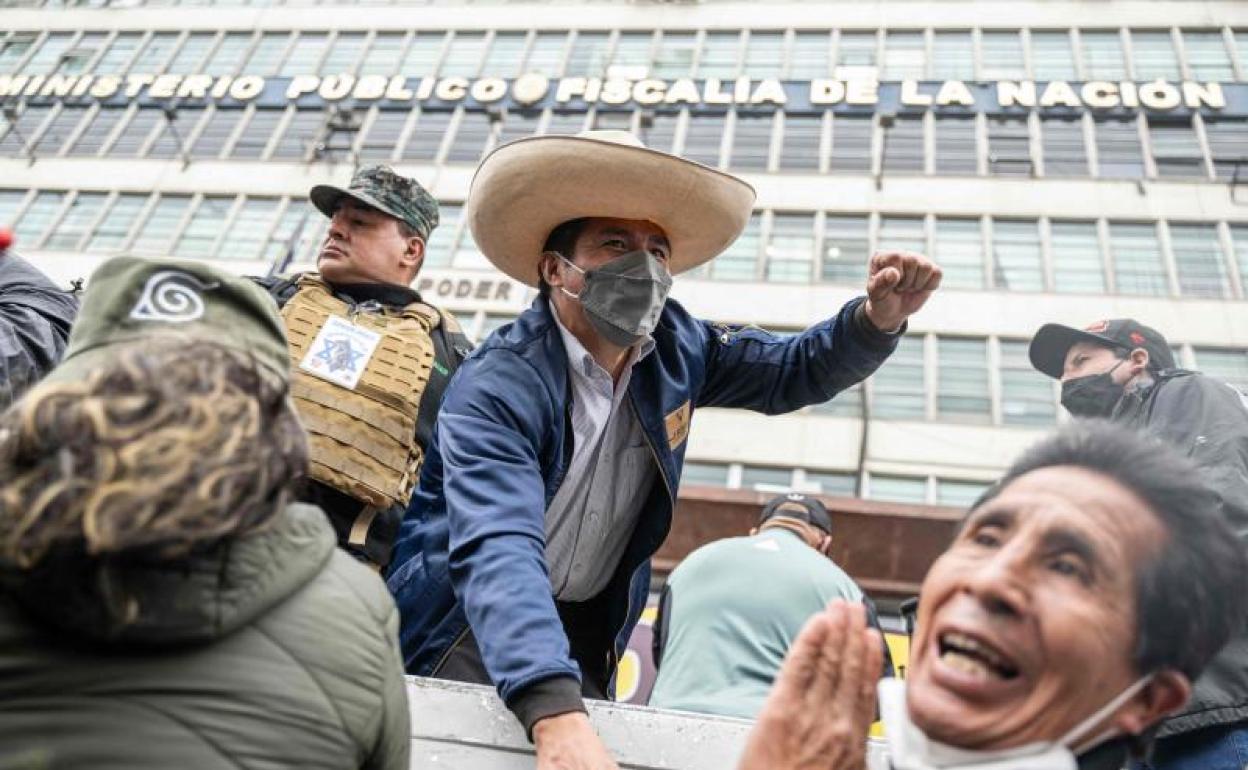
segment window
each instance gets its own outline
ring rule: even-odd
[[[937,412],[940,418],[956,417],[989,419],[991,415],[991,403],[988,379],[986,340],[938,337],[937,342],[938,364]]]
[[[756,212],[751,215],[750,219],[742,233],[721,255],[710,263],[712,277],[717,280],[754,280],[756,276],[756,268],[760,243],[760,214]]]
[[[1081,119],[1041,118],[1041,131],[1044,160],[1044,171],[1046,176],[1087,176],[1089,172],[1082,124]]]
[[[83,106],[70,106],[62,105],[61,109],[43,131],[39,139],[31,149],[31,154],[35,156],[56,154],[59,150],[68,140],[89,109]]]
[[[697,49],[697,36],[693,33],[663,32],[650,76],[661,79],[673,79],[690,76]]]
[[[863,388],[861,384],[857,384],[839,393],[831,400],[810,406],[810,411],[815,414],[830,416],[851,417],[861,417],[862,411]]]
[[[923,122],[922,117],[896,117],[890,126],[883,123],[883,170],[885,174],[923,174],[925,169],[925,160]]]
[[[827,32],[796,32],[794,37],[789,69],[789,78],[795,80],[806,80],[831,77],[830,37]]]
[[[1149,119],[1149,127],[1153,154],[1159,177],[1181,177],[1192,178],[1205,176],[1205,171],[1203,155],[1198,138],[1190,121],[1183,122]]]
[[[0,72],[9,73],[16,72],[18,63],[29,53],[35,39],[35,35],[31,33],[13,33],[8,40],[0,44]]]
[[[872,415],[884,419],[906,419],[923,420],[926,414],[926,403],[924,373],[924,338],[920,336],[902,336],[895,351],[871,377],[871,393]]]
[[[650,63],[650,56],[652,45],[652,35],[648,33],[621,33],[618,38],[608,71],[608,77],[644,77],[648,75]]]
[[[168,69],[169,73],[184,74],[198,73],[216,37],[214,33],[190,33],[170,63]]]
[[[923,217],[904,217],[886,216],[881,218],[876,251],[901,250],[916,251],[926,253],[928,250]],[[946,269],[946,280],[949,273]]]
[[[1235,47],[1238,52],[1238,62],[1242,80],[1248,79],[1248,30],[1236,30],[1233,35],[1235,43]]]
[[[290,35],[286,33],[263,33],[251,53],[243,72],[247,74],[266,76],[276,74],[288,46]],[[284,74],[293,74],[286,71]]]
[[[267,264],[281,266],[289,253],[289,262],[297,261],[302,251],[311,250],[303,247],[312,245],[317,223],[314,218],[321,219],[319,213],[311,209],[307,201],[299,200],[291,200],[272,232],[262,244],[263,250],[261,257]]]
[[[1132,48],[1135,80],[1140,81],[1150,81],[1154,79],[1177,81],[1181,76],[1178,60],[1169,31],[1133,31],[1132,36]]]
[[[29,75],[45,75],[57,72],[62,62],[62,55],[68,48],[73,37],[73,33],[49,33],[45,38],[43,43],[28,61],[23,69],[23,73]]]
[[[515,316],[502,314],[485,313],[482,324],[477,336],[477,340],[483,340],[487,338],[504,325],[515,320]]]
[[[521,73],[521,66],[527,45],[526,34],[521,32],[496,32],[485,61],[483,72],[489,75],[500,77],[515,77]]]
[[[839,38],[836,61],[837,68],[875,68],[877,64],[877,37],[875,33],[859,32],[842,32]],[[838,71],[835,76],[844,78],[852,74]]]
[[[772,128],[774,121],[773,114],[749,114],[737,113],[735,122],[733,146],[730,162],[731,168],[748,170],[765,170],[768,165]]]
[[[819,171],[823,122],[823,115],[808,115],[786,114],[783,118],[782,144],[779,159],[779,169],[784,170],[804,170]]]
[[[26,192],[21,190],[0,190],[0,226],[9,226],[13,224],[19,208],[22,204],[26,196]]]
[[[1127,294],[1161,296],[1169,293],[1168,281],[1155,225],[1149,223],[1110,223],[1110,245],[1113,261],[1117,292]]]
[[[133,111],[131,119],[123,128],[107,151],[108,155],[114,157],[135,157],[139,155],[149,139],[157,128],[159,123],[163,124],[165,120],[162,110],[138,108]]]
[[[446,33],[440,32],[422,32],[416,34],[410,45],[404,58],[400,73],[412,77],[434,76],[438,74],[438,65],[441,58],[445,43]]]
[[[1216,81],[1220,82],[1233,80],[1233,72],[1229,55],[1222,34],[1216,31],[1200,32],[1184,31],[1183,36],[1188,65],[1193,79],[1199,81]]]
[[[376,75],[388,76],[398,74],[401,68],[401,62],[405,41],[405,35],[401,33],[377,33],[374,38],[361,64],[359,73],[361,76]]]
[[[1232,248],[1244,292],[1248,296],[1248,225],[1232,225],[1230,229],[1232,241]]]
[[[1000,340],[1001,420],[1008,425],[1052,425],[1056,418],[1053,381],[1033,368],[1029,356],[1029,342]]]
[[[978,172],[976,129],[974,118],[938,116],[935,121],[935,170],[937,174],[946,175],[958,174],[973,175]]]
[[[325,122],[325,114],[320,108],[315,109],[296,109],[290,119],[281,137],[272,150],[272,159],[301,160],[311,159],[321,134],[321,130]]]
[[[927,479],[922,477],[894,476],[871,473],[869,479],[869,498],[877,500],[904,503],[915,503],[922,504],[927,502]]]
[[[989,488],[990,484],[983,482],[937,479],[937,504],[967,509],[974,504],[985,491]]]
[[[452,113],[444,111],[422,111],[419,116],[402,155],[403,159],[422,160],[431,161],[436,159],[451,118]]]
[[[35,134],[51,112],[51,108],[42,106],[27,106],[19,115],[16,121],[11,122],[8,117],[4,115],[4,123],[0,125],[0,156],[18,156],[30,140],[34,138]]]
[[[1096,224],[1092,222],[1069,222],[1055,221],[1050,224],[1051,236],[1051,248],[1054,272],[1054,290],[1060,293],[1077,293],[1100,294],[1105,290],[1104,273]]]
[[[107,193],[82,192],[76,196],[54,231],[42,247],[48,250],[62,250],[67,251],[75,249],[99,214],[108,197]]]
[[[14,229],[14,241],[25,248],[33,249],[38,248],[45,234],[61,209],[66,196],[65,192],[40,191],[23,212]]]
[[[911,79],[918,80],[924,78],[926,71],[926,50],[923,32],[888,32],[885,38],[884,62],[882,79],[892,81]]]
[[[393,155],[410,116],[408,111],[378,110],[358,150],[360,160],[389,160]]]
[[[608,38],[606,33],[578,32],[572,45],[564,74],[565,77],[601,77],[605,75]]]
[[[233,133],[244,113],[243,109],[228,109],[217,107],[204,125],[189,153],[192,158],[214,158],[218,157]]]
[[[165,63],[169,60],[177,43],[178,37],[177,33],[157,33],[152,35],[141,53],[135,61],[132,68],[135,72],[144,73],[153,73],[163,71]]]
[[[568,37],[566,32],[542,32],[535,36],[525,69],[528,72],[540,73],[552,78],[559,75],[563,61]]]
[[[1174,256],[1180,292],[1183,296],[1212,297],[1221,298],[1229,296],[1229,285],[1226,273],[1226,261],[1215,226],[1210,224],[1173,224],[1169,226],[1171,246]]]
[[[1045,82],[1056,80],[1075,80],[1077,76],[1074,54],[1069,33],[1065,31],[1034,31],[1030,34],[1032,54],[1032,67],[1035,80]]]
[[[118,250],[124,246],[130,232],[148,200],[147,194],[119,194],[108,212],[100,221],[86,247],[88,252],[106,252]]]
[[[806,485],[816,493],[823,495],[845,497],[853,497],[856,493],[856,476],[852,473],[817,471],[807,470],[805,474]]]
[[[822,266],[822,280],[826,282],[842,283],[858,286],[865,284],[866,274],[866,264],[869,253],[868,217],[864,215],[830,215],[825,218]]]
[[[723,79],[736,78],[738,71],[738,63],[740,47],[740,34],[733,32],[707,32],[697,73],[700,78],[713,77]]]
[[[174,253],[181,257],[200,258],[211,257],[215,252],[214,247],[218,238],[225,229],[226,220],[234,201],[234,197],[216,196],[208,196],[203,198],[190,220],[184,229],[174,248]]]
[[[485,46],[485,33],[478,33],[456,32],[450,45],[440,73],[443,77],[450,76],[473,77],[479,73]]]
[[[226,230],[218,253],[221,258],[241,260],[253,260],[260,257],[262,248],[266,245],[279,204],[278,198],[248,198],[239,209],[228,230]]]
[[[1086,80],[1102,80],[1117,81],[1127,78],[1121,39],[1117,31],[1083,31],[1081,35]]]
[[[449,163],[457,162],[476,163],[484,152],[491,135],[491,125],[488,115],[481,111],[464,111],[455,136],[447,153],[445,161]]]
[[[768,78],[779,78],[783,75],[784,53],[784,32],[759,32],[751,31],[749,35],[744,61],[748,62],[750,76],[755,79]]]
[[[182,107],[174,111],[170,121],[168,112],[158,123],[157,136],[148,149],[145,157],[154,158],[172,158],[181,157],[185,143],[193,133],[204,114],[204,108]]]
[[[983,31],[981,35],[981,47],[982,57],[981,80],[1020,80],[1026,77],[1022,44],[1018,31]]]
[[[1101,177],[1134,178],[1142,178],[1144,170],[1139,136],[1136,122],[1132,119],[1104,119],[1096,121],[1096,135],[1099,160],[1099,173]]]
[[[984,287],[983,247],[981,223],[976,219],[949,219],[941,218],[936,221],[935,255],[944,272],[942,288],[980,289]]]
[[[327,50],[329,43],[329,35],[325,33],[305,32],[300,33],[280,71],[282,76],[314,75],[319,73],[319,65]]]
[[[1227,349],[1198,347],[1194,349],[1197,369],[1208,375],[1224,381],[1236,387],[1243,393],[1248,393],[1248,351]]]
[[[458,234],[457,230],[461,215],[461,206],[452,204],[439,206],[440,223],[437,228],[431,233],[426,252],[426,265],[431,266],[444,266],[449,265],[452,251]]]
[[[318,71],[321,76],[327,76],[343,74],[351,74],[355,72],[366,43],[366,37],[364,33],[339,33],[320,66]]]
[[[954,32],[936,31],[934,35],[931,68],[933,78],[939,80],[974,80],[974,53],[971,33],[959,31]]]
[[[549,135],[560,135],[575,134],[581,131],[585,125],[587,114],[582,112],[552,112],[545,133]]]
[[[182,195],[163,195],[152,209],[135,240],[131,248],[139,253],[166,254],[173,235],[182,220],[191,200],[190,196]]]
[[[720,149],[725,127],[725,117],[708,115],[691,116],[686,135],[684,149],[682,154],[685,158],[714,167],[719,165]]]
[[[766,487],[788,489],[792,488],[792,470],[785,468],[777,468],[753,466],[746,465],[742,467],[741,487],[745,489],[755,489],[759,487]]]
[[[834,116],[830,165],[830,172],[841,174],[853,174],[870,173],[872,166],[872,118],[865,116],[839,116]]]
[[[778,213],[774,215],[770,243],[766,250],[767,260],[766,278],[770,281],[794,283],[809,283],[811,278],[814,250],[813,214],[784,214]]]
[[[1033,168],[1029,147],[1029,126],[1026,118],[1004,117],[991,117],[988,121],[988,142],[989,146],[988,167],[990,173],[997,176],[1032,176]]]
[[[642,142],[649,148],[666,152],[671,152],[679,115],[672,113],[643,113],[640,122]]]
[[[698,485],[726,487],[728,479],[728,465],[687,461],[683,464],[680,481],[680,485]]]
[[[1205,129],[1216,176],[1221,180],[1232,180],[1238,165],[1240,181],[1248,179],[1248,120],[1205,120]]]
[[[993,265],[994,285],[998,288],[1014,291],[1043,291],[1045,287],[1038,223],[1034,221],[993,220],[993,242],[994,260]]]
[[[204,73],[216,76],[232,74],[237,71],[239,64],[245,57],[247,49],[251,41],[251,35],[247,33],[226,33],[217,47],[203,68]]]

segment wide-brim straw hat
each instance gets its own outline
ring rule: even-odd
[[[596,130],[574,135],[552,135],[524,138],[498,147],[482,161],[472,181],[464,212],[479,250],[503,273],[530,286],[539,286],[539,264],[544,244],[552,229],[567,221],[587,217],[604,217],[650,221],[663,229],[672,247],[668,267],[673,275],[693,269],[720,254],[740,235],[748,222],[755,200],[755,190],[743,180],[700,164],[647,148],[628,131]]]

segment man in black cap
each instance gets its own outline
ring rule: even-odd
[[[1062,403],[1075,417],[1103,417],[1162,439],[1193,460],[1220,498],[1221,511],[1248,548],[1248,397],[1230,385],[1200,373],[1177,368],[1169,344],[1159,332],[1130,318],[1099,321],[1082,330],[1055,324],[1043,325],[1030,344],[1030,360],[1039,371],[1062,382]],[[1146,766],[1163,770],[1190,770],[1219,767],[1241,767],[1243,753],[1248,751],[1248,638],[1242,633],[1232,639],[1197,682],[1187,709],[1162,724],[1153,760]]]
[[[879,626],[869,601],[854,581],[830,559],[832,520],[825,506],[817,499],[796,493],[773,498],[763,509],[758,524],[748,536],[723,539],[695,550],[672,572],[664,588],[654,632],[654,656],[659,672],[649,704],[656,707],[753,719],[760,710],[792,642],[807,621],[835,599],[866,603],[872,624]]]

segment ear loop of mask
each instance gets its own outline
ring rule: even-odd
[[[544,253],[553,254],[564,263],[584,276],[586,271],[573,263],[558,251],[551,250]],[[579,301],[581,295],[572,293],[562,286],[556,287],[567,296]]]
[[[1152,680],[1153,674],[1147,674],[1139,678],[1128,687],[1091,715],[1077,724],[1059,739],[1058,744],[1065,746],[1076,753],[1101,744],[1117,735],[1119,730],[1111,725],[1099,734],[1085,741],[1080,741],[1081,737],[1132,698]]]

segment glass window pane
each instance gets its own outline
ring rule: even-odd
[[[63,60],[59,71],[64,74],[82,74],[86,72],[89,64],[102,52],[108,33],[102,32],[85,32],[79,38],[74,45],[62,54]]]
[[[690,119],[686,135],[684,149],[682,154],[684,158],[714,167],[719,165],[720,149],[725,129],[726,117],[715,115],[693,115]]]
[[[216,108],[203,127],[190,151],[191,158],[217,158],[227,142],[244,114],[243,109],[234,109]]]
[[[216,37],[214,33],[193,33],[188,36],[170,63],[168,68],[169,72],[177,74],[186,74],[199,73],[203,62]]]
[[[637,78],[647,76],[649,71],[652,40],[652,35],[648,33],[621,33],[617,41],[608,72],[609,77]]]
[[[239,64],[242,60],[251,41],[251,35],[247,33],[226,33],[204,67],[202,72],[215,76],[232,74],[238,70]]]
[[[735,78],[738,72],[738,62],[740,46],[740,35],[734,32],[709,32],[706,36],[697,74],[700,78],[714,77],[724,79]]]
[[[586,122],[587,114],[583,112],[551,112],[550,119],[544,133],[550,135],[561,135],[576,134],[584,128]]]
[[[1183,37],[1188,64],[1194,80],[1223,82],[1233,80],[1233,72],[1229,55],[1222,34],[1216,31],[1201,32],[1185,31]]]
[[[679,115],[672,113],[647,113],[643,112],[641,120],[641,139],[648,148],[671,153]]]
[[[1248,179],[1248,120],[1205,120],[1205,129],[1216,174],[1219,180],[1229,180],[1234,178],[1236,166],[1239,167],[1240,180]]]
[[[155,73],[163,71],[164,66],[171,56],[177,43],[178,35],[174,33],[156,33],[151,37],[132,67],[135,72],[142,73]]]
[[[1102,119],[1095,123],[1100,176],[1110,178],[1139,178],[1143,176],[1144,169],[1140,141],[1136,122],[1131,119]]]
[[[1040,239],[1037,221],[995,220],[993,224],[994,284],[997,288],[1013,291],[1044,291],[1044,281]]]
[[[1056,411],[1053,381],[1036,370],[1031,364],[1029,356],[1029,342],[1000,340],[1001,360],[1000,370],[1001,384],[1001,410],[1003,423],[1010,425],[1052,425],[1056,418]]]
[[[1150,223],[1110,223],[1110,245],[1118,293],[1127,294],[1161,296],[1169,293],[1168,281],[1155,226]]]
[[[755,280],[760,242],[760,213],[754,212],[741,235],[718,257],[710,263],[712,277],[716,280]]]
[[[1033,169],[1030,153],[1030,139],[1028,122],[1026,118],[1004,117],[991,117],[988,121],[988,142],[989,146],[988,167],[990,173],[997,176],[1031,176]]]
[[[1194,348],[1196,367],[1199,371],[1233,385],[1243,393],[1248,393],[1248,351],[1230,349],[1198,347]]]
[[[491,133],[491,125],[488,115],[482,111],[465,111],[462,115],[455,137],[446,155],[445,163],[476,163],[484,152]]]
[[[866,277],[866,264],[869,250],[868,217],[864,215],[829,215],[825,219],[822,267],[822,280],[827,282],[842,283],[858,286],[864,285]]]
[[[228,213],[234,202],[233,196],[208,196],[203,199],[184,229],[174,248],[174,253],[180,257],[197,258],[206,258],[214,255],[216,241],[223,231]]]
[[[296,109],[272,152],[272,159],[304,160],[313,158],[314,146],[320,137],[326,114],[319,109]]]
[[[405,159],[423,160],[430,161],[435,159],[441,146],[453,113],[446,111],[422,111],[417,120],[416,125],[401,156]]]
[[[772,129],[774,122],[773,114],[748,114],[738,113],[735,122],[733,144],[730,161],[730,166],[735,169],[750,170],[763,170],[767,169]]]
[[[18,64],[29,52],[34,43],[35,37],[34,33],[15,33],[6,41],[0,44],[0,72],[7,73],[15,72]]]
[[[357,65],[363,52],[367,36],[363,33],[339,33],[328,53],[319,68],[319,74],[325,76],[343,74],[354,74]]]
[[[432,267],[448,266],[457,235],[457,229],[461,216],[461,206],[457,204],[442,204],[439,209],[439,215],[440,221],[438,227],[432,232],[427,245],[425,265]]]
[[[56,154],[67,141],[87,113],[89,107],[83,106],[63,106],[44,130],[31,150],[31,154],[37,157]]]
[[[176,158],[181,156],[185,142],[193,133],[204,114],[205,108],[181,107],[174,109],[171,121],[166,113],[158,123],[158,132],[156,138],[149,147],[145,157],[154,158]]]
[[[163,195],[149,214],[131,248],[136,252],[163,255],[168,255],[170,242],[191,201],[190,195]]]
[[[540,111],[510,111],[504,113],[498,140],[499,145],[521,138],[536,134],[538,125],[541,115]]]
[[[255,109],[232,149],[229,157],[238,158],[249,158],[253,159],[261,157],[284,113],[282,109]]]
[[[815,171],[819,168],[823,121],[822,115],[804,115],[790,114],[784,116],[781,150],[779,160],[779,169],[784,170],[806,170]]]
[[[1069,222],[1053,221],[1051,225],[1051,247],[1054,270],[1054,290],[1061,293],[1080,293],[1099,294],[1105,291],[1104,273],[1096,224],[1092,222]]]
[[[978,170],[976,128],[974,119],[967,117],[952,117],[938,116],[935,122],[935,170],[937,174],[952,174],[975,175]]]
[[[895,351],[871,377],[871,394],[872,416],[883,419],[925,419],[926,411],[923,340],[922,336],[903,336]]]
[[[73,250],[86,233],[91,224],[95,221],[108,197],[108,193],[79,193],[74,199],[69,208],[43,246],[46,250]]]
[[[303,250],[302,245],[312,246],[311,241],[318,223],[314,218],[326,221],[303,200],[291,200],[276,226],[262,244],[263,250],[261,258],[270,265],[283,261],[288,253],[292,255],[291,262],[297,261]]]
[[[660,42],[651,76],[662,79],[673,79],[690,76],[697,48],[697,35],[692,33],[664,32]]]
[[[938,376],[937,409],[939,417],[976,418],[986,420],[991,417],[991,404],[988,378],[986,341],[940,337],[937,341],[938,361]]]
[[[129,233],[148,200],[148,194],[121,194],[116,199],[105,217],[101,219],[86,247],[88,252],[105,252],[118,250],[124,245]]]
[[[438,65],[445,42],[446,33],[441,32],[421,32],[416,34],[405,56],[400,73],[412,77],[434,76],[438,73]]]
[[[568,37],[567,32],[543,32],[537,34],[529,54],[525,71],[539,73],[553,78],[559,76],[561,70]]]
[[[0,126],[0,156],[18,156],[38,131],[51,112],[51,108],[44,106],[27,106],[19,115],[15,122],[11,122],[7,115],[3,116]]]
[[[784,53],[784,32],[766,32],[750,31],[745,55],[745,59],[749,64],[749,72],[751,77],[755,79],[768,78],[779,78],[783,75]]]
[[[970,32],[962,31],[936,31],[934,35],[931,68],[933,78],[940,80],[974,80],[974,58],[973,43]]]
[[[252,52],[243,71],[247,74],[266,76],[276,74],[279,65],[285,53],[290,37],[288,33],[263,33]],[[284,74],[292,74],[285,71]]]
[[[1178,60],[1169,31],[1132,31],[1132,48],[1135,79],[1141,81],[1157,79],[1170,80],[1179,80],[1181,76]]]
[[[600,108],[595,111],[591,123],[592,128],[596,130],[614,130],[631,131],[633,113],[628,111],[610,110]]]
[[[839,472],[813,471],[807,470],[805,476],[806,484],[814,489],[815,493],[828,496],[854,497],[856,489],[856,477],[853,473]]]
[[[1208,297],[1229,297],[1230,289],[1227,277],[1225,256],[1215,226],[1211,224],[1172,224],[1170,226],[1170,239],[1178,276],[1180,293],[1185,296]]]
[[[905,250],[927,253],[927,241],[923,217],[905,217],[883,216],[880,221],[879,241],[876,251]]]
[[[1039,81],[1074,80],[1077,76],[1073,50],[1069,33],[1064,31],[1035,31],[1031,32],[1032,64],[1034,78]]]
[[[1082,123],[1079,119],[1041,118],[1041,129],[1044,158],[1045,176],[1088,176],[1087,154]]]
[[[869,480],[869,495],[871,499],[894,502],[923,504],[927,502],[927,479],[920,477],[890,476],[871,473]]]
[[[1148,122],[1153,154],[1159,177],[1170,177],[1198,178],[1205,176],[1204,158],[1194,127],[1190,122],[1164,121],[1153,119]]]
[[[25,209],[14,229],[14,242],[27,249],[37,249],[42,241],[47,231],[61,209],[67,193],[54,191],[40,191]]]
[[[1126,78],[1125,62],[1120,35],[1115,31],[1082,31],[1081,36],[1086,80],[1105,80],[1116,81]]]
[[[359,148],[359,157],[363,160],[388,160],[392,158],[410,115],[407,110],[378,110]]]
[[[728,465],[687,461],[683,464],[680,481],[681,486],[692,485],[700,485],[726,487],[728,478]]]
[[[527,34],[518,32],[497,32],[489,49],[482,72],[491,76],[509,78],[517,76],[521,73],[521,68],[527,43]]]
[[[607,33],[595,32],[578,32],[572,46],[563,76],[568,77],[578,76],[583,77],[600,77],[605,76],[608,44],[609,40]]]
[[[810,413],[829,416],[862,417],[862,409],[863,387],[859,384],[837,394],[834,398],[826,402],[815,404],[810,407]]]
[[[329,42],[329,37],[328,33],[301,32],[290,51],[279,73],[284,76],[308,75],[319,74],[319,65],[326,52]]]
[[[842,68],[875,68],[877,64],[877,38],[875,33],[859,32],[842,32],[839,37],[836,62],[837,69],[836,76],[843,78],[853,73],[838,71]]]
[[[164,124],[164,115],[161,110],[141,108],[134,111],[131,118],[108,149],[107,154],[111,157],[137,157],[160,123]]]
[[[775,468],[752,466],[747,465],[742,468],[741,488],[752,489],[760,487],[790,489],[792,485],[792,470],[785,468]]]
[[[985,482],[978,482],[942,479],[937,479],[937,504],[967,509],[977,501],[990,485]]]
[[[941,265],[944,274],[942,288],[980,289],[984,288],[983,246],[981,222],[974,219],[941,219],[936,220],[935,241],[936,262]]]
[[[1017,31],[983,31],[981,35],[981,49],[982,57],[981,80],[1019,80],[1026,77],[1021,39]]]
[[[891,126],[883,126],[884,151],[883,156],[883,169],[886,174],[924,174],[925,162],[923,120],[922,117],[896,117]]]
[[[515,315],[486,313],[484,317],[482,325],[477,336],[477,340],[483,340],[489,337],[497,330],[506,324],[515,320]]]
[[[68,48],[73,37],[73,33],[50,33],[45,38],[42,44],[27,62],[22,72],[28,75],[45,75],[54,73],[58,70],[62,62],[62,55]]]
[[[919,80],[926,76],[926,52],[924,34],[920,32],[887,32],[885,39],[885,43],[882,79],[892,81],[911,79]]]
[[[1248,295],[1248,225],[1234,225],[1230,227],[1232,242],[1232,247],[1241,281],[1241,287],[1244,287],[1244,293]]]
[[[266,244],[279,203],[277,198],[248,198],[239,210],[227,231],[219,248],[218,257],[226,259],[251,260],[258,258],[262,247]]]
[[[360,67],[360,76],[375,75],[389,76],[400,73],[401,65],[401,59],[405,43],[405,35],[401,33],[379,33],[376,34]]]
[[[872,166],[872,153],[871,149],[873,124],[871,117],[861,116],[838,116],[833,118],[830,169],[831,173],[848,174],[856,174],[869,173]]]
[[[767,258],[767,272],[766,277],[768,281],[795,283],[810,283],[814,252],[814,218],[812,214],[779,214],[774,214],[770,243],[766,250]]]
[[[0,226],[11,226],[15,219],[18,210],[25,198],[26,194],[26,190],[10,190],[0,189]]]
[[[831,37],[827,32],[797,32],[794,37],[793,46],[790,57],[789,78],[795,80],[806,80],[831,77],[830,47]]]
[[[1236,30],[1233,35],[1237,52],[1237,57],[1242,80],[1248,79],[1248,30]]]

